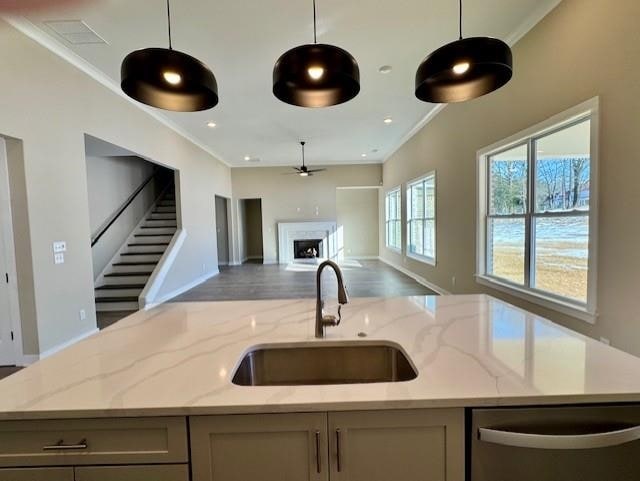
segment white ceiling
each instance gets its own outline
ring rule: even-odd
[[[174,48],[198,57],[213,70],[219,85],[220,104],[210,111],[194,113],[159,112],[231,166],[295,165],[300,163],[299,139],[308,141],[307,156],[309,164],[382,162],[401,145],[435,106],[417,100],[413,93],[414,72],[424,56],[439,46],[457,38],[457,2],[453,0],[318,0],[319,42],[335,44],[348,50],[359,61],[362,91],[354,100],[342,105],[324,109],[306,109],[287,105],[277,100],[271,92],[271,78],[274,62],[286,50],[312,40],[312,0],[172,0]],[[120,64],[125,55],[134,49],[167,45],[165,0],[94,0],[70,9],[31,14],[28,19],[37,28],[87,61],[118,85]],[[555,5],[559,0],[467,0],[465,6],[465,36],[488,35],[509,40],[530,27]],[[63,19],[82,19],[108,44],[71,45],[42,22]],[[392,65],[393,71],[385,76],[377,71],[381,65]],[[244,161],[246,155],[261,158],[261,163]],[[393,124],[383,124],[384,117],[393,117]],[[207,128],[207,121],[215,121],[216,129]]]

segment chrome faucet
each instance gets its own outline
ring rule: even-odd
[[[328,260],[321,263],[318,268],[316,278],[317,290],[315,338],[325,338],[325,328],[328,326],[336,326],[340,324],[341,318],[341,306],[349,302],[348,296],[341,270],[337,264],[332,261]],[[321,279],[322,273],[325,267],[331,267],[336,274],[338,286],[338,303],[339,303],[337,316],[329,315],[324,315],[324,300],[322,299],[321,284]]]

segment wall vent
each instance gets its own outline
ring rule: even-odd
[[[44,22],[45,25],[69,43],[75,45],[98,44],[107,44],[107,42],[82,20],[53,20]]]

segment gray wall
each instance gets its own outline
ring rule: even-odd
[[[378,202],[379,189],[375,188],[368,189],[337,189],[336,196],[338,229],[342,230],[342,250],[341,255],[347,258],[352,257],[377,257],[379,253],[378,248],[379,215]]]
[[[4,21],[0,21],[0,45],[11,46],[0,50],[0,65],[12,75],[0,76],[1,105],[0,112],[0,135],[21,139],[23,146],[25,183],[28,200],[28,215],[38,341],[25,340],[43,352],[95,329],[92,256],[88,240],[91,236],[84,139],[85,134],[99,138],[179,171],[180,185],[177,194],[181,211],[180,220],[187,237],[158,294],[167,295],[217,270],[216,235],[212,217],[211,200],[215,194],[231,197],[230,169],[217,159],[125,99],[19,32]],[[52,259],[52,242],[66,240],[68,248],[64,265],[54,265]],[[79,309],[86,309],[87,319],[80,320]]]
[[[140,186],[147,179],[153,174],[155,165],[138,157],[130,156],[122,157],[118,156],[114,157],[95,156],[87,154],[86,158],[90,229],[93,237],[111,219],[114,214]],[[152,181],[140,193],[121,215],[92,248],[93,270],[94,280],[100,274],[153,204],[160,192],[161,187]]]
[[[382,180],[382,165],[358,165],[338,166],[330,165],[327,170],[310,177],[303,178],[296,175],[289,175],[292,169],[283,167],[232,168],[232,179],[234,199],[260,198],[262,202],[262,226],[264,257],[265,264],[277,262],[277,222],[296,221],[335,221],[337,216],[336,205],[336,187],[353,186],[379,186]]]
[[[637,221],[640,191],[636,186],[640,175],[640,144],[637,139],[640,122],[640,96],[638,90],[640,75],[640,40],[637,20],[640,16],[640,1],[565,0],[518,42],[514,49],[515,77],[505,88],[474,101],[448,106],[384,164],[384,188],[389,189],[434,169],[437,173],[437,206],[439,218],[437,228],[438,264],[434,267],[402,257],[384,248],[384,228],[380,229],[381,252],[386,259],[406,267],[445,289],[458,293],[486,292],[538,313],[595,338],[602,336],[611,340],[613,345],[640,356],[640,297],[638,293],[640,270],[640,225]],[[600,196],[598,260],[598,317],[595,326],[478,285],[474,280],[476,224],[476,154],[478,150],[516,133],[595,96],[600,96]],[[457,278],[456,286],[452,285],[452,276]]]

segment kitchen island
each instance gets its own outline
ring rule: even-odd
[[[36,470],[48,470],[42,480],[134,480],[152,476],[157,481],[182,481],[190,468],[194,481],[238,479],[262,472],[261,479],[294,479],[303,472],[305,479],[380,479],[394,475],[399,479],[425,479],[416,473],[429,469],[434,479],[463,480],[465,468],[465,425],[470,408],[640,403],[640,359],[486,295],[356,299],[344,307],[341,326],[328,329],[326,339],[314,338],[315,301],[293,300],[169,304],[134,314],[103,331],[0,382],[0,469],[0,480],[36,479]],[[258,347],[327,346],[381,343],[394,346],[405,354],[418,376],[409,381],[357,384],[262,386],[235,385],[231,379],[245,354]],[[402,447],[396,454],[388,444]],[[133,474],[122,474],[126,464]],[[168,474],[157,474],[159,464]]]

